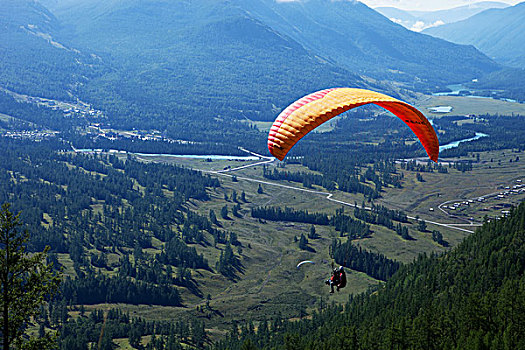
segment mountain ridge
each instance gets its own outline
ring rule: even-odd
[[[32,95],[71,100],[71,91],[75,90],[79,84],[85,83],[89,77],[97,73],[100,68],[99,58],[79,51],[71,45],[60,36],[60,23],[48,10],[37,2],[25,0],[6,1],[0,9],[0,21],[5,24],[0,27],[0,59],[2,63],[0,67],[0,85],[10,90],[27,93]]]
[[[436,41],[426,36],[411,32],[400,26],[392,23],[383,16],[361,3],[348,1],[330,2],[330,6],[326,6],[326,1],[312,0],[297,2],[276,2],[272,0],[257,0],[245,2],[239,0],[235,3],[244,8],[268,25],[289,36],[314,52],[331,57],[335,62],[352,71],[378,79],[401,81],[417,90],[417,84],[441,83],[445,80],[468,80],[497,68],[486,57],[480,56],[471,48],[452,45],[443,41]],[[428,65],[436,67],[440,74],[432,74],[428,69]],[[465,67],[464,62],[469,62],[470,67]]]
[[[500,63],[517,68],[525,68],[525,24],[525,3],[523,2],[516,5],[501,9],[489,9],[462,21],[434,28],[430,28],[424,31],[424,33],[458,43],[473,45],[493,59]]]
[[[49,2],[60,23],[59,37],[65,42],[86,52],[92,52],[102,59],[91,72],[77,75],[76,68],[63,68],[60,73],[75,77],[60,79],[61,95],[88,101],[107,115],[111,124],[118,128],[141,128],[165,130],[174,139],[187,139],[188,133],[182,130],[200,125],[205,129],[227,128],[218,120],[233,121],[243,119],[269,121],[292,101],[313,91],[336,86],[348,86],[370,88],[397,96],[402,89],[429,92],[449,83],[468,81],[497,69],[498,65],[471,47],[460,46],[409,31],[393,23],[363,4],[351,2],[329,2],[314,0],[298,3],[277,3],[272,0],[228,1],[197,0],[172,3],[168,1],[107,1],[98,0]],[[15,51],[18,46],[12,43],[5,51]],[[52,62],[61,61],[53,56]],[[27,0],[14,0],[21,4]]]
[[[483,1],[475,3],[443,10],[429,11],[415,11],[403,10],[393,7],[378,7],[373,9],[389,18],[394,22],[402,25],[411,30],[420,31],[427,28],[455,22],[465,19],[485,10],[491,8],[502,8],[510,6],[504,2],[490,1]]]

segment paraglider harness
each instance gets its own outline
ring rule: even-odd
[[[330,285],[331,289],[330,293],[334,293],[334,285],[335,287],[338,292],[340,288],[344,288],[346,285],[346,274],[342,265],[338,268],[335,268],[332,272],[330,279],[325,281],[326,285]]]

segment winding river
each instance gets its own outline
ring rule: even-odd
[[[222,155],[203,155],[187,154],[183,155],[173,154],[160,154],[138,153],[124,151],[111,149],[106,152],[109,153],[132,154],[140,156],[155,157],[186,158],[201,159],[224,160],[228,160],[251,161],[261,160],[264,156],[259,157],[254,155],[246,156]],[[487,134],[476,132],[474,137],[464,139],[456,141],[443,145],[439,147],[440,152],[444,150],[453,148],[458,147],[460,143],[472,141],[488,136]],[[106,153],[103,149],[77,149],[73,148],[74,151],[80,153]]]
[[[444,150],[453,148],[458,147],[460,143],[472,141],[479,139],[483,137],[487,137],[489,135],[482,133],[476,132],[474,137],[469,138],[456,141],[443,145],[440,146],[439,149],[440,152]]]

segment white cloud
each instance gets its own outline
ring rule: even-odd
[[[442,20],[438,20],[433,23],[425,23],[422,21],[417,21],[412,25],[413,26],[409,29],[416,32],[420,32],[425,29],[432,27],[436,27],[445,24]]]
[[[397,24],[403,25],[404,21],[400,19],[394,18],[389,18],[391,21]]]
[[[455,7],[464,5],[476,2],[476,0],[359,0],[368,6],[372,8],[384,6],[390,6],[406,10],[413,10],[432,11],[445,9],[449,9]],[[498,0],[507,3],[510,5],[514,5],[524,0]]]

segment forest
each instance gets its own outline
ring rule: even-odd
[[[69,269],[58,296],[42,309],[37,327],[60,329],[59,346],[63,349],[85,349],[87,338],[91,343],[105,323],[106,331],[100,348],[109,349],[114,346],[112,339],[122,336],[137,346],[145,336],[151,349],[179,348],[180,344],[225,348],[289,346],[301,348],[324,348],[302,331],[328,339],[327,345],[356,340],[349,348],[424,347],[421,324],[431,322],[418,312],[391,316],[378,315],[373,319],[355,312],[350,316],[338,316],[343,307],[332,305],[313,314],[314,326],[305,321],[294,323],[278,317],[252,326],[244,324],[214,346],[201,320],[192,318],[184,327],[176,322],[165,324],[139,320],[115,310],[104,316],[92,307],[100,304],[153,305],[169,307],[186,307],[185,292],[205,299],[197,277],[206,272],[235,283],[243,273],[242,249],[252,249],[224,224],[243,217],[266,222],[290,222],[308,225],[310,232],[298,235],[294,247],[305,253],[312,252],[320,237],[314,229],[332,230],[330,256],[334,261],[382,282],[364,294],[351,299],[344,308],[367,309],[380,307],[370,303],[394,282],[409,289],[393,293],[397,299],[399,293],[413,300],[423,297],[407,296],[421,286],[418,275],[434,271],[436,267],[420,268],[417,274],[404,265],[377,252],[360,247],[357,240],[373,236],[374,227],[380,226],[404,242],[416,242],[409,225],[414,224],[442,247],[449,245],[439,230],[427,231],[423,220],[411,223],[406,213],[374,204],[389,189],[401,189],[407,172],[414,172],[421,183],[428,173],[450,174],[471,171],[478,160],[472,153],[491,149],[524,149],[520,127],[523,118],[488,115],[473,117],[443,117],[434,122],[442,143],[460,140],[482,131],[487,136],[441,153],[458,158],[447,165],[415,162],[412,158],[424,155],[422,147],[411,142],[414,136],[396,118],[375,115],[374,108],[360,110],[335,121],[331,132],[309,134],[291,153],[287,160],[272,168],[262,167],[262,177],[272,181],[289,181],[305,188],[320,188],[364,195],[364,201],[351,210],[324,213],[277,206],[246,207],[249,202],[244,191],[227,193],[217,178],[183,167],[137,160],[133,154],[107,155],[72,152],[72,147],[114,149],[145,153],[242,154],[237,145],[262,152],[266,134],[247,124],[226,121],[217,129],[204,128],[193,143],[125,139],[113,140],[84,132],[90,121],[82,118],[64,119],[64,113],[27,103],[17,102],[9,95],[0,93],[0,100],[5,112],[17,118],[0,119],[1,131],[56,130],[57,135],[41,140],[0,137],[0,202],[11,203],[31,233],[30,252],[42,251],[47,244],[53,247],[48,258],[60,269]],[[446,313],[435,329],[447,329],[449,340],[441,340],[439,330],[429,335],[439,347],[474,341],[470,330],[453,331],[443,326],[453,318],[455,328],[463,315]],[[189,209],[188,202],[210,202],[212,191],[222,191],[227,204],[204,213]],[[419,307],[429,305],[431,315],[439,308],[465,308],[469,301],[451,299],[450,304],[434,304],[441,298],[425,296]],[[324,333],[322,322],[340,324],[345,337],[338,339]],[[445,255],[419,258],[414,264],[430,265],[445,259]],[[515,344],[513,326],[501,334],[502,343]],[[217,311],[208,306],[199,306],[200,317],[212,317]],[[484,302],[493,309],[492,298],[481,294],[473,302]],[[451,276],[447,281],[431,281],[440,286],[457,281]],[[405,323],[386,324],[394,318]],[[362,324],[371,324],[370,331],[364,331]],[[378,343],[378,339],[392,339],[390,343]],[[463,287],[455,286],[447,286],[449,292]],[[501,330],[489,329],[496,338]],[[304,166],[300,172],[293,169],[296,164]],[[483,287],[473,293],[485,293],[487,289]],[[137,328],[129,324],[149,324]],[[371,211],[359,209],[367,205]],[[254,137],[237,136],[246,133]],[[521,161],[517,155],[512,161]]]
[[[14,210],[22,212],[21,218],[32,235],[30,246],[31,251],[40,251],[47,245],[52,245],[52,253],[68,253],[73,262],[77,278],[66,282],[62,285],[64,298],[86,304],[110,301],[137,303],[143,302],[164,304],[169,303],[179,304],[177,290],[168,286],[175,284],[184,285],[188,279],[185,267],[209,269],[208,262],[191,247],[186,244],[204,241],[201,230],[213,231],[208,219],[184,208],[183,204],[190,198],[208,200],[206,189],[221,186],[218,180],[189,169],[159,164],[138,162],[130,158],[120,159],[115,156],[103,156],[83,155],[59,152],[65,145],[57,140],[37,143],[0,138],[0,145],[4,151],[0,155],[0,201],[12,203]],[[159,256],[149,256],[142,250],[151,247],[153,238],[166,244]],[[177,277],[173,279],[171,272],[157,267],[161,263],[180,269]],[[117,253],[122,256],[118,265],[108,264],[107,256]],[[118,268],[119,277],[107,277],[97,272],[103,269],[111,271]],[[181,227],[181,238],[174,233],[173,225]],[[164,289],[152,289],[152,285],[167,285]],[[95,285],[102,295],[92,294]],[[133,253],[134,263],[130,262],[128,253]]]
[[[398,271],[383,284],[363,294],[350,298],[345,305],[331,305],[314,313],[311,318],[298,321],[272,320],[259,324],[257,330],[249,327],[232,330],[226,339],[216,344],[213,349],[331,349],[335,348],[356,349],[440,349],[449,348],[476,349],[484,348],[505,349],[520,349],[525,347],[525,340],[522,335],[525,324],[525,202],[512,210],[509,217],[487,223],[451,251],[441,255],[422,255],[411,264],[399,266]]]

